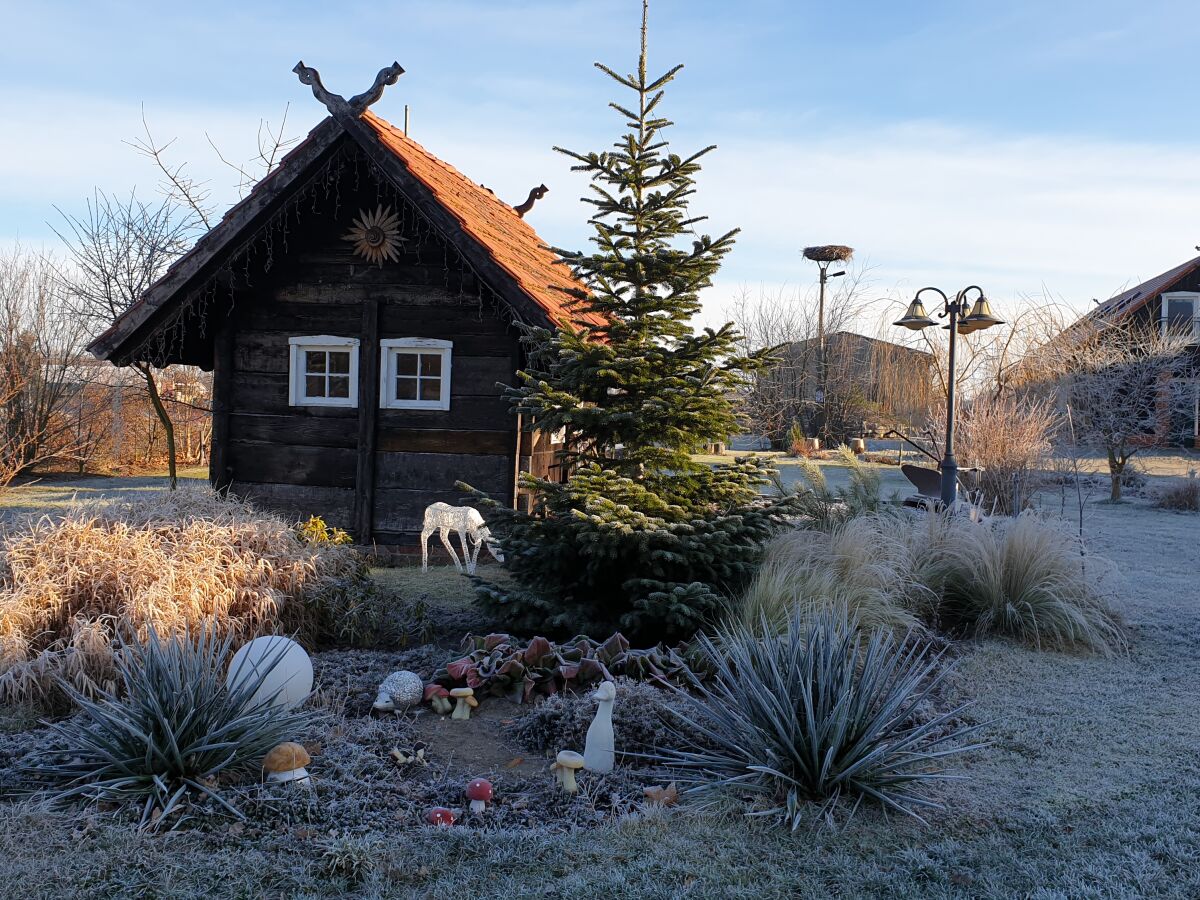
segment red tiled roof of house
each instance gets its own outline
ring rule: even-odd
[[[583,288],[534,230],[514,209],[446,163],[434,156],[389,123],[367,110],[360,119],[379,136],[383,145],[403,163],[410,173],[430,190],[445,209],[452,213],[462,226],[549,316],[555,322],[570,321],[591,325],[603,325],[603,318],[594,313],[571,308],[571,293]]]
[[[1122,318],[1141,308],[1200,268],[1200,255],[1150,279],[1109,299],[1091,311],[1088,317],[1094,319],[1109,320]]]

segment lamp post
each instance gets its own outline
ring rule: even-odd
[[[948,324],[943,327],[949,330],[946,427],[944,457],[941,463],[941,500],[944,508],[951,509],[956,499],[958,466],[954,455],[956,359],[956,335],[970,333],[1004,323],[992,314],[988,300],[979,286],[971,285],[959,291],[953,300],[937,287],[926,287],[917,291],[904,316],[893,324],[916,331],[935,325],[935,320],[929,317],[919,297],[926,292],[934,292],[943,300],[943,310],[937,314],[939,318],[949,318]],[[978,294],[967,315],[969,295],[973,291]]]

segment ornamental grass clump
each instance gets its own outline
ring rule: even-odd
[[[321,642],[332,628],[346,629],[354,617],[343,614],[362,610],[362,593],[371,590],[366,567],[354,549],[331,541],[308,542],[288,521],[207,491],[180,490],[164,496],[120,504],[82,505],[60,518],[45,518],[10,531],[0,544],[0,703],[20,702],[60,707],[64,698],[57,686],[61,678],[83,695],[94,696],[112,688],[115,676],[113,646],[118,634],[145,636],[151,627],[164,636],[205,624],[219,635],[247,639],[266,633],[296,633],[304,643]]]
[[[1078,535],[1028,512],[1015,518],[974,525],[945,517],[936,517],[930,530],[943,532],[938,541],[940,549],[932,552],[926,563],[927,579],[936,583],[941,595],[940,616],[944,628],[971,631],[978,635],[1006,635],[1039,649],[1088,651],[1108,655],[1125,650],[1127,643],[1123,628],[1111,604],[1110,565],[1100,558],[1087,556]]]
[[[726,799],[745,805],[748,815],[768,817],[795,830],[807,820],[829,819],[838,805],[869,801],[922,820],[921,811],[942,807],[928,790],[935,781],[960,777],[944,771],[947,759],[982,747],[971,739],[977,727],[961,725],[962,706],[931,716],[922,716],[947,671],[940,656],[911,634],[900,639],[889,629],[862,630],[844,610],[825,609],[812,616],[796,610],[779,631],[731,624],[696,640],[713,671],[711,680],[682,697],[676,728],[698,732],[706,742],[700,749],[665,749],[655,756],[687,795],[708,803]]]
[[[915,577],[916,565],[909,545],[895,536],[895,530],[908,524],[896,516],[854,518],[825,530],[794,529],[779,535],[767,545],[762,565],[737,610],[741,626],[752,630],[764,622],[777,631],[795,609],[811,611],[838,604],[848,609],[864,627],[882,626],[903,630],[922,628],[939,601],[936,594]]]
[[[262,759],[275,745],[293,738],[312,722],[311,713],[278,709],[269,698],[253,702],[253,697],[282,657],[285,646],[229,689],[225,679],[235,646],[232,634],[219,637],[213,628],[161,638],[152,626],[145,641],[118,639],[119,650],[114,657],[116,686],[91,697],[64,683],[63,688],[79,708],[79,714],[50,726],[64,747],[62,761],[27,766],[26,772],[36,780],[57,782],[46,793],[55,802],[83,800],[141,806],[140,826],[167,822],[191,800],[208,798],[218,807],[240,818],[242,814],[221,794],[220,783],[261,774]]]

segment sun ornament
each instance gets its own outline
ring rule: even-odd
[[[397,261],[399,257],[399,245],[404,241],[399,235],[399,217],[391,208],[380,205],[374,212],[363,210],[343,239],[352,243],[354,251],[369,262],[382,266],[385,260]]]

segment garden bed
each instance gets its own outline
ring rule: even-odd
[[[406,666],[427,675],[452,652],[451,640],[401,651],[326,651],[315,655],[318,681],[333,718],[327,730],[314,735],[313,793],[246,790],[247,822],[201,816],[171,834],[138,834],[129,822],[97,810],[46,810],[7,798],[0,805],[0,843],[5,881],[21,897],[336,895],[356,891],[365,896],[677,897],[906,896],[1197,896],[1200,880],[1191,861],[1200,850],[1200,804],[1194,789],[1194,749],[1200,742],[1200,607],[1194,584],[1195,518],[1134,502],[1120,506],[1089,504],[1085,524],[1092,550],[1115,561],[1125,577],[1121,609],[1131,628],[1132,654],[1107,657],[1040,652],[1000,639],[963,643],[953,692],[974,702],[971,719],[988,723],[989,749],[958,766],[971,780],[947,784],[938,795],[950,808],[933,814],[928,828],[863,808],[849,824],[791,834],[756,825],[740,816],[641,805],[642,771],[627,767],[605,790],[619,799],[591,805],[587,788],[563,813],[530,813],[507,800],[517,795],[554,798],[545,751],[530,750],[514,732],[522,709],[484,698],[495,714],[490,769],[476,773],[463,754],[445,753],[431,740],[431,765],[409,775],[387,755],[392,745],[435,725],[433,717],[372,717],[367,711],[381,673]],[[425,827],[411,817],[424,803],[453,802],[468,774],[494,775],[498,800],[494,819],[444,829]],[[12,761],[47,738],[35,719],[17,709],[0,714],[0,785],[9,786]],[[531,770],[504,768],[519,755]],[[454,627],[472,628],[468,615]]]

